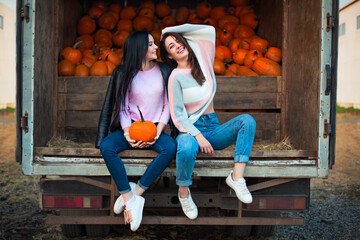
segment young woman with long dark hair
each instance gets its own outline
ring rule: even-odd
[[[142,218],[142,214],[145,200],[141,195],[148,189],[151,184],[165,169],[175,156],[176,150],[176,143],[174,139],[163,132],[164,127],[169,121],[170,115],[166,88],[168,79],[172,69],[167,64],[156,61],[158,48],[155,44],[153,36],[149,33],[145,31],[135,31],[130,34],[127,39],[124,46],[123,64],[116,68],[113,72],[107,91],[99,122],[98,134],[95,146],[99,147],[107,167],[114,180],[120,194],[114,205],[114,212],[119,215],[124,209],[125,222],[130,222],[130,226],[131,230],[136,231],[140,225]],[[137,183],[129,183],[124,165],[118,154],[123,151],[129,149],[142,149],[147,148],[155,151],[159,153],[152,161],[143,175]],[[157,135],[152,142],[145,142],[132,140],[129,135],[129,127],[133,121],[141,120],[137,105],[141,110],[145,120],[154,122],[157,126]],[[111,134],[107,136],[109,129]]]
[[[255,134],[256,122],[249,114],[241,115],[225,123],[220,125],[214,110],[213,101],[216,90],[216,80],[213,68],[215,53],[215,30],[212,26],[185,24],[178,26],[165,28],[162,32],[162,38],[160,44],[161,57],[164,62],[175,68],[170,75],[168,85],[169,103],[172,120],[180,132],[176,139],[177,143],[176,164],[176,183],[179,187],[178,197],[185,215],[192,220],[198,217],[197,207],[191,197],[189,187],[192,183],[191,177],[198,151],[213,155],[214,150],[223,149],[235,143],[234,162],[234,167],[225,181],[235,192],[240,201],[251,204],[253,198],[248,190],[243,176],[246,164],[248,162]]]

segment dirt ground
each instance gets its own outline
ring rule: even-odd
[[[24,176],[19,165],[15,160],[16,139],[14,114],[4,113],[0,113],[0,143],[1,141],[0,153],[0,239],[67,239],[61,236],[60,226],[49,226],[44,224],[44,220],[47,214],[52,212],[40,211],[38,204],[39,176]],[[329,172],[329,179],[322,179],[312,180],[312,187],[313,191],[318,191],[325,196],[328,191],[339,194],[351,194],[356,198],[360,198],[360,115],[356,114],[338,114],[336,145],[336,157],[335,164]],[[141,227],[135,234],[127,230],[126,238],[122,235],[122,239],[148,239],[169,239],[176,239],[180,237],[179,231],[171,227],[163,226],[163,231],[166,231],[167,235],[158,236],[151,226]],[[200,239],[207,230],[196,234],[192,234],[196,239]],[[217,232],[215,239],[229,239]],[[181,238],[189,239],[190,235],[182,236]],[[209,229],[210,232],[215,229]]]

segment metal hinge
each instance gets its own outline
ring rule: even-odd
[[[27,24],[30,20],[30,3],[28,3],[24,5],[25,6],[21,8],[20,11],[20,16],[22,20],[26,19],[25,20]]]
[[[326,20],[326,32],[328,32],[335,27],[335,20],[331,15],[330,13],[327,13],[326,18],[327,22]]]
[[[21,129],[26,133],[29,131],[28,126],[28,112],[25,112],[25,115],[21,117]]]
[[[323,138],[327,138],[331,133],[330,123],[329,123],[327,119],[324,120],[324,125]]]

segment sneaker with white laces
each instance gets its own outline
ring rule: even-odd
[[[130,228],[132,231],[136,231],[139,227],[141,223],[142,219],[143,210],[144,206],[145,200],[144,198],[140,196],[134,195],[135,199],[135,201],[129,206],[126,205],[124,212],[124,218],[125,224],[130,223]]]
[[[180,196],[178,193],[178,197],[183,211],[188,218],[194,220],[192,219],[196,219],[198,215],[198,211],[197,207],[193,201],[191,195],[189,187],[188,189],[189,194],[188,198],[180,198]]]
[[[235,182],[232,178],[232,175],[233,171],[231,171],[229,175],[226,179],[226,182],[228,186],[232,188],[235,192],[239,200],[246,204],[248,204],[252,203],[252,196],[248,189],[246,185],[246,182],[244,178],[241,178],[236,181]]]
[[[120,195],[115,202],[114,205],[113,209],[115,214],[119,214],[124,210],[125,204],[123,197]],[[131,186],[131,191],[134,191],[136,186],[136,183],[132,182],[129,182],[130,188]]]

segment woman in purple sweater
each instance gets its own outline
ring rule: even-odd
[[[148,189],[151,184],[165,169],[175,156],[176,150],[176,143],[174,139],[163,132],[164,127],[169,121],[170,115],[166,88],[169,75],[172,69],[167,65],[163,63],[156,62],[158,48],[155,44],[153,36],[147,32],[143,31],[135,31],[128,36],[124,47],[123,64],[114,70],[110,81],[102,111],[100,117],[97,144],[100,142],[100,150],[109,171],[115,182],[119,192],[121,194],[114,204],[114,211],[117,215],[124,210],[125,222],[130,223],[130,227],[132,231],[136,231],[140,225],[142,218],[142,214],[145,200],[141,195]],[[123,151],[129,149],[143,149],[145,148],[151,149],[159,153],[150,164],[144,174],[137,183],[129,183],[124,165],[118,154]],[[129,135],[129,128],[132,122],[141,119],[137,107],[138,105],[141,110],[145,120],[154,122],[157,126],[157,135],[152,142],[144,142],[132,140]],[[111,115],[115,118],[110,126],[111,134],[106,137],[109,127]],[[115,114],[112,113],[115,108]]]

